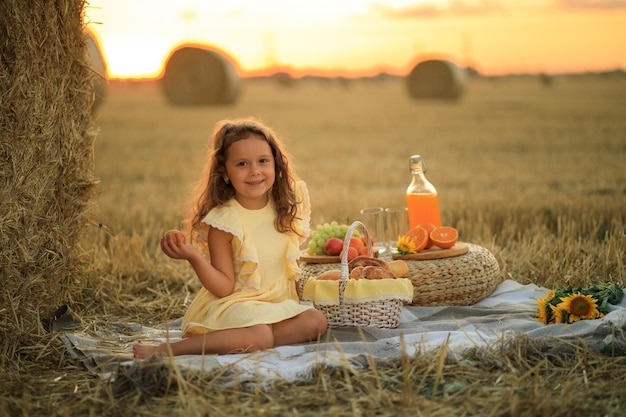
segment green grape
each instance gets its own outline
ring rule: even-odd
[[[318,224],[312,232],[310,236],[307,252],[312,255],[325,255],[325,243],[329,238],[334,237],[344,240],[350,225],[345,224],[341,224],[336,221],[332,221],[321,224]],[[358,230],[354,230],[352,236],[355,237],[360,237],[360,234]]]
[[[319,247],[318,247],[316,242],[313,238],[313,240],[310,240],[308,245],[307,252],[308,254],[313,255],[318,255],[319,251]]]

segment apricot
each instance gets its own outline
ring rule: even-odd
[[[355,247],[349,246],[347,249],[347,261],[349,262],[355,258],[359,255],[358,251]],[[339,257],[343,258],[343,249]]]
[[[180,231],[175,229],[171,229],[164,234],[164,237],[171,235],[174,242],[178,244],[179,243],[185,244],[186,242],[186,238],[183,232]]]
[[[365,236],[361,236],[360,238],[364,245],[367,246],[367,238]],[[372,247],[374,244],[374,238],[372,237],[370,237],[370,242]]]
[[[349,241],[349,246],[355,248],[357,251],[358,252],[361,248],[365,246],[365,244],[360,238],[352,237],[351,237]]]
[[[326,254],[331,256],[335,256],[340,254],[343,248],[343,241],[340,239],[336,237],[331,237],[326,241],[324,249]]]

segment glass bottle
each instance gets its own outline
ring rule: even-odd
[[[410,157],[410,172],[412,176],[412,180],[407,189],[406,198],[409,219],[411,228],[413,228],[420,224],[427,223],[431,223],[437,227],[441,227],[441,219],[437,192],[434,186],[425,178],[425,167],[420,155],[414,155]]]

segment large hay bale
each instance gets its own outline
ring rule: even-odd
[[[406,79],[408,90],[411,97],[415,99],[456,99],[460,97],[465,90],[466,78],[465,73],[456,65],[452,62],[445,60],[438,60],[432,59],[420,62],[414,67]]]
[[[101,51],[100,44],[96,38],[91,32],[87,32],[87,46],[88,56],[90,60],[92,69],[95,73],[95,75],[92,79],[94,96],[94,102],[92,108],[92,112],[96,112],[101,107],[105,100],[108,88],[107,81],[107,67],[103,55]]]
[[[1,0],[0,5],[0,304],[3,311],[0,327],[5,350],[10,342],[27,343],[30,337],[43,334],[41,318],[72,298],[72,292],[81,291],[76,284],[84,272],[81,267],[82,255],[78,244],[95,183],[92,176],[94,136],[90,111],[93,99],[91,79],[93,75],[87,60],[86,39],[83,26],[84,0],[33,1]]]
[[[233,103],[238,97],[241,81],[233,63],[222,54],[214,50],[190,46],[183,46],[172,53],[168,58],[161,81],[163,90],[169,102],[174,105],[221,105]]]

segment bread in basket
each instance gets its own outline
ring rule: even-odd
[[[413,295],[413,285],[411,280],[387,275],[376,268],[366,269],[371,266],[382,266],[384,261],[371,258],[365,261],[360,257],[349,263],[347,259],[347,250],[352,234],[357,227],[361,228],[365,234],[369,254],[372,255],[371,241],[364,225],[357,221],[351,224],[344,239],[344,249],[341,257],[340,272],[334,280],[322,275],[329,270],[321,271],[319,275],[308,279],[304,285],[302,297],[303,301],[312,301],[315,307],[327,316],[329,327],[352,326],[365,327],[394,328],[398,326],[402,306],[411,302]]]

